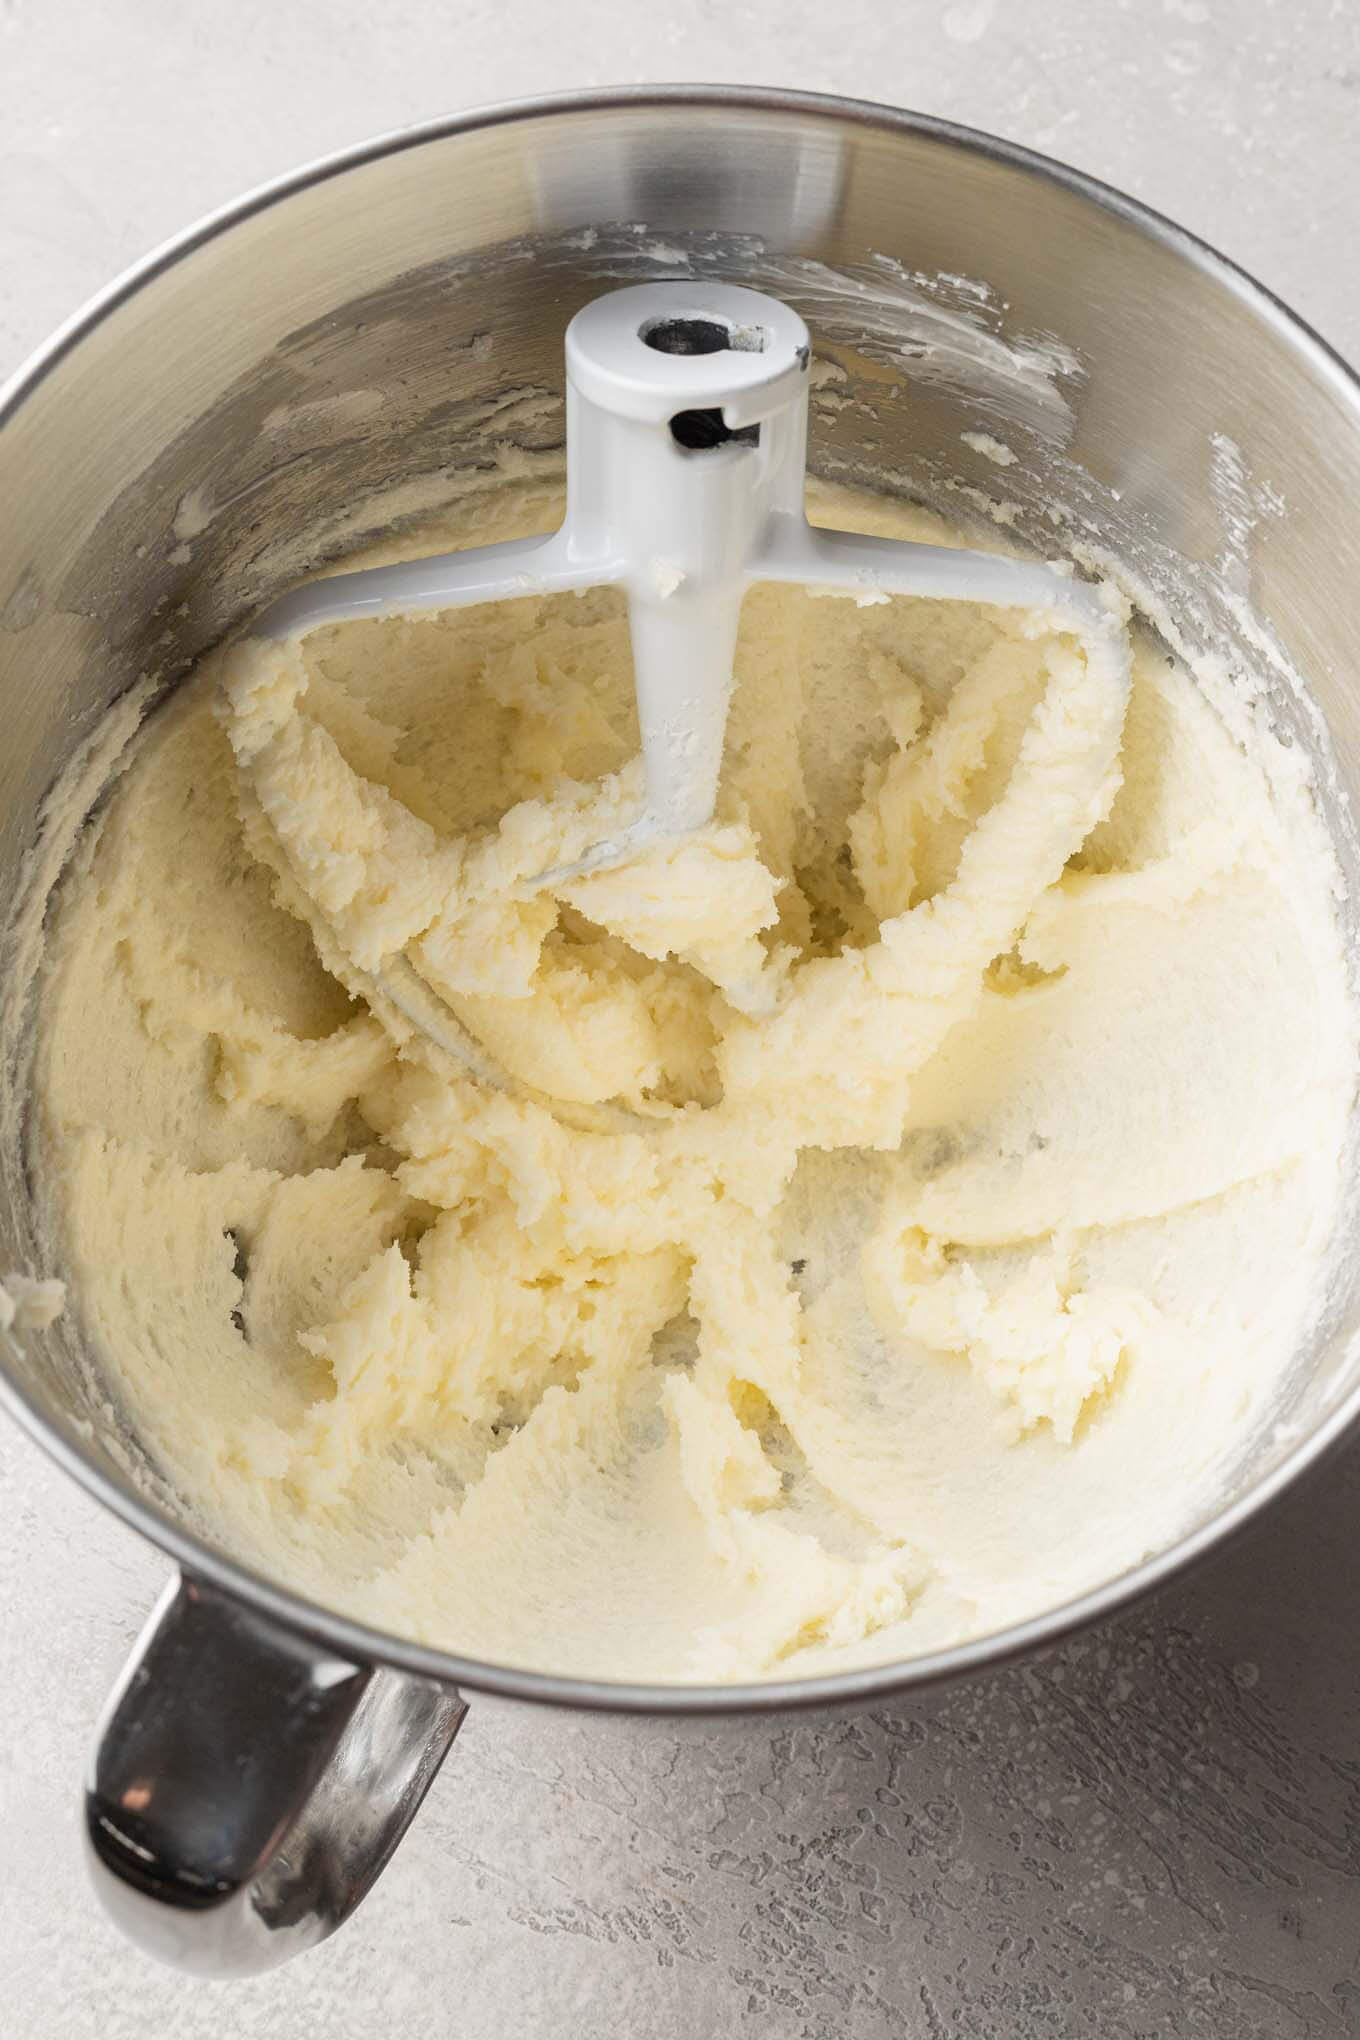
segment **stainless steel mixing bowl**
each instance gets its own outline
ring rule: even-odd
[[[140,266],[58,334],[0,398],[0,890],[31,917],[67,845],[44,800],[58,773],[139,675],[172,685],[204,648],[298,573],[385,523],[398,484],[437,502],[457,470],[503,441],[558,445],[562,330],[577,306],[616,281],[700,272],[756,284],[796,303],[831,368],[814,419],[813,466],[871,477],[961,513],[1003,493],[1024,536],[1093,541],[1130,562],[1191,644],[1215,641],[1265,679],[1271,714],[1320,761],[1343,868],[1357,870],[1350,806],[1360,786],[1360,388],[1343,364],[1264,290],[1187,234],[1087,179],[1010,146],[922,117],[810,95],[679,88],[589,95],[495,110],[391,137],[315,166],[227,209]],[[72,1315],[43,1336],[0,1337],[4,1404],[74,1478],[161,1547],[179,1568],[103,1724],[86,1797],[91,1860],[107,1901],[135,1935],[169,1958],[217,1974],[266,1966],[324,1936],[351,1910],[386,1861],[457,1730],[464,1691],[491,1690],[527,1701],[694,1716],[808,1705],[836,1708],[973,1671],[1100,1616],[1223,1538],[1318,1457],[1360,1407],[1355,1274],[1339,1257],[1325,1320],[1293,1368],[1275,1426],[1246,1452],[1217,1504],[1174,1548],[1067,1607],[962,1648],[834,1678],[726,1689],[618,1687],[475,1663],[358,1625],[239,1565],[144,1463]],[[10,948],[0,1084],[0,1269],[41,1262],[21,1128],[31,998],[18,943]],[[1331,739],[1298,693],[1294,669],[1320,705]]]

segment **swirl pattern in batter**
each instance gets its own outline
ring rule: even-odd
[[[781,1676],[907,1655],[1013,1622],[1118,1572],[1185,1526],[1264,1415],[1309,1313],[1334,1222],[1355,1057],[1327,843],[1304,786],[1268,737],[1241,749],[1187,670],[1140,640],[1128,706],[1042,618],[917,600],[875,605],[761,587],[745,606],[719,819],[696,840],[547,894],[518,886],[637,803],[626,628],[609,593],[333,629],[295,650],[247,642],[213,658],[147,726],[68,875],[50,943],[39,1078],[55,1222],[77,1302],[141,1437],[218,1537],[328,1604],[474,1657],[605,1677],[682,1681]],[[419,1035],[381,989],[394,956],[421,973],[509,1080],[492,1089]],[[548,496],[529,482],[472,499],[459,527],[479,542],[550,524]],[[833,498],[832,522],[940,541],[941,530],[889,503]]]

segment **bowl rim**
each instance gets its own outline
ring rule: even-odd
[[[843,1672],[719,1685],[660,1684],[576,1677],[480,1660],[404,1639],[328,1609],[233,1557],[117,1479],[53,1425],[11,1371],[0,1338],[0,1405],[59,1468],[190,1575],[326,1651],[455,1687],[548,1705],[649,1716],[708,1717],[847,1706],[923,1689],[1006,1664],[1115,1613],[1159,1587],[1232,1537],[1335,1446],[1360,1416],[1360,1381],[1245,1493],[1168,1547],[1093,1589],[1018,1623],[955,1646]],[[1310,365],[1346,406],[1360,414],[1360,380],[1342,356],[1271,291],[1201,238],[1101,180],[1007,139],[925,113],[839,95],[733,84],[678,83],[594,88],[516,98],[395,129],[323,156],[249,190],[155,247],[78,308],[0,386],[0,429],[6,425],[52,373],[111,313],[194,251],[283,200],[385,157],[482,130],[546,119],[563,121],[632,109],[715,109],[755,115],[786,114],[908,136],[1018,170],[1115,217],[1223,286]]]

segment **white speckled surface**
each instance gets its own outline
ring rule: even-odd
[[[164,1571],[158,1558],[59,1477],[7,1426],[0,1436],[0,2032],[17,2040],[372,2040],[386,2036],[817,2040],[1175,2040],[1279,2040],[1360,2032],[1360,1446],[1344,1451],[1265,1523],[1162,1599],[1040,1661],[914,1707],[825,1724],[737,1725],[698,1734],[478,1705],[413,1835],[357,1920],[333,1943],[271,1979],[232,1987],[194,1985],[141,1959],[97,1916],[76,1856],[77,1783],[93,1719]],[[947,0],[845,0],[816,14],[796,0],[622,8],[617,0],[390,0],[380,11],[348,0],[244,0],[213,10],[180,0],[0,0],[0,374],[116,269],[207,208],[315,153],[458,106],[575,84],[678,78],[757,79],[889,99],[991,128],[1075,162],[1179,218],[1244,262],[1352,356],[1360,352],[1360,278],[1352,258],[1360,190],[1360,11],[1348,0]]]

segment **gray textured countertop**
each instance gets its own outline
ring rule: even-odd
[[[6,1426],[0,1448],[0,2031],[19,2040],[252,2040],[626,2036],[1014,2040],[1272,2040],[1360,2031],[1360,1448],[1346,1450],[1223,1556],[1133,1614],[1046,1657],[922,1704],[826,1723],[733,1725],[698,1733],[478,1705],[415,1831],[357,1920],[332,1944],[272,1978],[230,1988],[194,1986],[130,1951],[97,1913],[77,1859],[76,1788],[96,1711],[164,1572],[159,1558],[77,1492]],[[572,85],[669,78],[757,80],[885,98],[996,130],[1078,164],[1184,221],[1245,263],[1353,357],[1360,355],[1360,280],[1353,258],[1360,193],[1360,15],[1349,0],[1092,0],[846,1],[818,13],[784,0],[623,10],[616,0],[393,0],[379,11],[348,0],[239,0],[228,10],[154,0],[0,0],[0,374],[122,264],[243,187],[366,134],[463,105]]]

